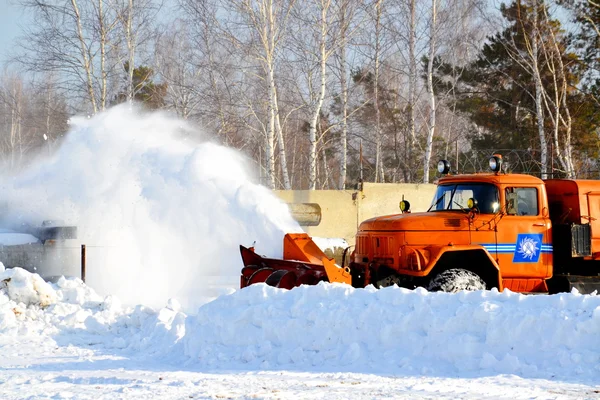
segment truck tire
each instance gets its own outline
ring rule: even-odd
[[[476,290],[486,290],[486,284],[480,276],[468,270],[455,268],[457,269],[452,269],[446,270],[435,276],[430,282],[427,289],[430,291],[440,291],[454,293],[463,290],[471,291]]]

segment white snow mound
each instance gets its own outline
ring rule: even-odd
[[[289,291],[260,284],[221,297],[200,307],[197,315],[189,316],[179,311],[180,306],[176,300],[170,299],[164,308],[157,310],[142,306],[124,308],[115,296],[102,298],[78,279],[61,279],[55,284],[40,282],[40,276],[16,269],[1,272],[3,284],[0,288],[0,336],[45,337],[56,342],[57,346],[90,346],[116,356],[140,355],[178,366],[189,366],[206,370],[273,370],[318,371],[466,377],[508,374],[524,377],[597,383],[600,369],[600,296],[573,293],[548,296],[526,296],[509,292],[481,291],[452,294],[402,289],[396,287],[356,289],[340,284],[299,287]]]
[[[0,290],[5,293],[13,302],[22,303],[26,306],[35,305],[42,307],[46,307],[53,304],[57,301],[56,293],[50,285],[42,279],[39,275],[31,273],[21,268],[7,269],[2,265],[2,271],[0,274]]]
[[[391,373],[428,374],[487,374],[503,373],[531,377],[559,377],[572,372],[579,377],[598,378],[600,372],[600,296],[562,294],[550,296],[526,296],[511,292],[481,291],[453,294],[428,292],[423,289],[409,290],[392,287],[378,290],[373,288],[355,289],[342,285],[323,284],[296,288],[290,291],[274,288],[261,284],[222,297],[200,308],[198,315],[187,319],[184,341],[186,355],[211,368],[342,370]]]

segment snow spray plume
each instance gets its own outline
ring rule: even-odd
[[[245,159],[234,150],[209,142],[192,143],[193,129],[185,123],[161,113],[146,114],[120,106],[90,118],[76,118],[71,121],[72,129],[56,154],[48,161],[34,165],[15,177],[3,179],[2,190],[5,202],[9,208],[6,214],[31,223],[39,223],[44,219],[59,219],[78,226],[79,242],[87,245],[87,282],[100,293],[117,295],[126,304],[140,303],[163,307],[169,298],[177,298],[188,311],[222,292],[224,287],[238,287],[241,265],[238,244],[250,244],[256,240],[258,251],[269,256],[280,256],[283,233],[301,231],[284,204],[267,189],[251,182]]]

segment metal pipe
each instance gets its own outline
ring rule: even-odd
[[[86,246],[87,245],[83,244],[81,246],[81,279],[85,284],[86,278]]]

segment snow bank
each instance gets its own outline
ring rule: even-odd
[[[276,370],[357,372],[389,374],[469,377],[503,374],[512,374],[527,378],[600,382],[600,296],[569,294],[549,296],[525,296],[506,291],[462,292],[457,294],[431,293],[419,289],[412,291],[395,287],[378,290],[371,288],[355,289],[341,285],[323,284],[298,288],[288,291],[259,284],[217,299],[200,307],[195,317],[181,313],[179,304],[174,299],[158,310],[142,306],[124,308],[115,296],[101,297],[78,279],[61,279],[57,283],[38,286],[39,276],[20,269],[0,273],[0,336],[45,336],[63,346],[89,346],[122,356],[143,354],[162,362],[209,370]]]
[[[4,293],[13,301],[17,303],[21,303],[26,306],[33,305],[37,305],[41,307],[45,307],[56,302],[56,294],[52,287],[37,274],[32,274],[20,268],[17,268],[5,270],[4,266],[1,262],[0,270],[3,270],[0,274],[0,291]]]
[[[575,294],[563,294],[551,296],[525,296],[507,291],[500,293],[493,291],[463,292],[458,294],[432,293],[419,289],[412,291],[395,287],[378,290],[371,288],[357,290],[340,285],[322,284],[314,287],[302,287],[289,291],[272,288],[265,285],[255,285],[229,296],[223,296],[201,308],[197,316],[187,318],[184,353],[205,366],[213,368],[328,370],[434,375],[511,374],[527,377],[558,378],[573,375],[581,378],[600,379],[600,297]]]
[[[100,293],[117,295],[126,304],[164,305],[169,298],[176,297],[186,309],[193,309],[232,287],[238,287],[241,266],[238,244],[252,245],[255,240],[257,251],[268,256],[281,256],[283,235],[287,232],[302,232],[290,215],[287,207],[266,188],[254,183],[253,166],[238,153],[208,140],[198,130],[184,122],[160,113],[144,113],[121,105],[91,118],[74,118],[70,123],[72,128],[61,147],[52,158],[44,160],[15,177],[0,177],[4,222],[0,226],[38,225],[45,219],[59,219],[78,226],[78,242],[87,244],[87,282]],[[73,247],[76,254],[79,250],[77,242]],[[73,275],[78,276],[78,264]]]
[[[178,303],[174,300],[169,301],[167,307],[156,311],[152,308],[143,306],[123,307],[118,298],[111,296],[102,297],[77,278],[60,278],[54,285],[43,281],[40,276],[19,268],[15,268],[0,272],[0,336],[48,336],[48,340],[55,340],[58,345],[70,346],[74,345],[87,346],[91,344],[109,350],[166,354],[179,342],[184,332],[186,315],[180,312]]]

